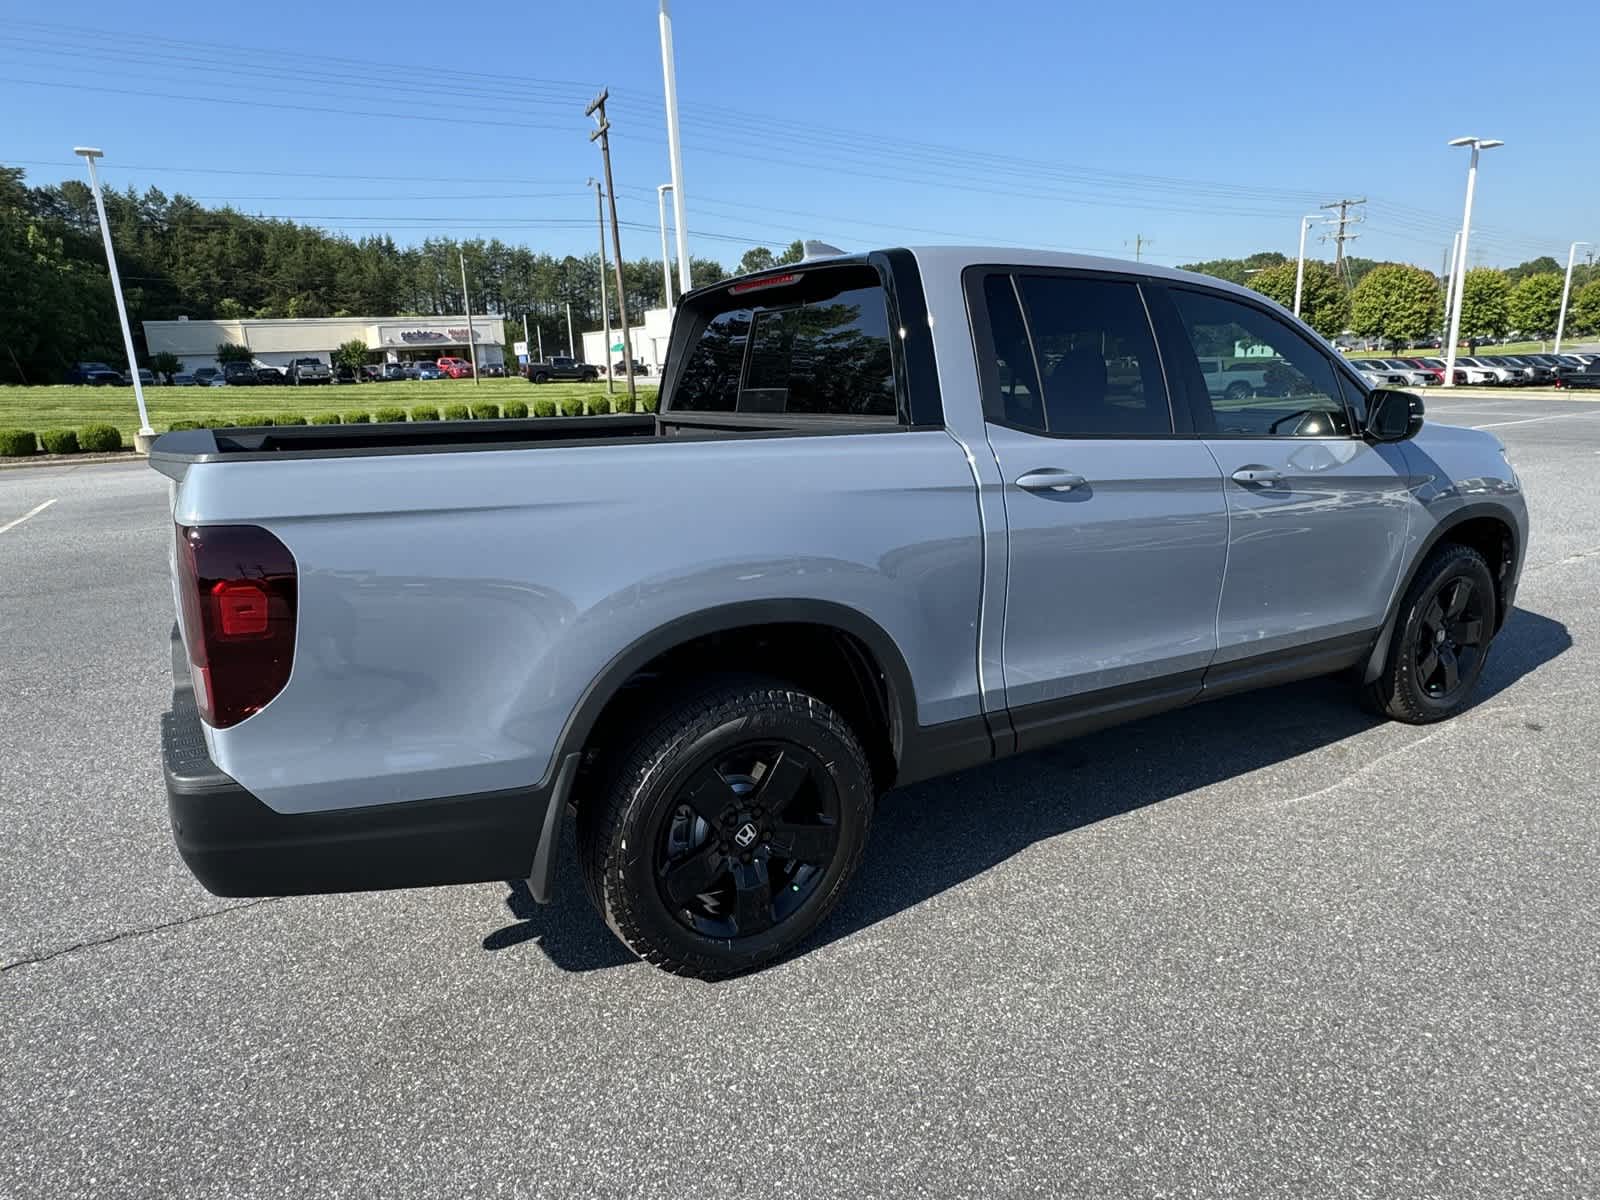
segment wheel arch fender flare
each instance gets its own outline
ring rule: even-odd
[[[677,617],[642,635],[616,654],[588,684],[564,724],[551,758],[551,772],[571,754],[584,750],[602,713],[630,678],[661,655],[713,634],[733,632],[766,625],[811,625],[850,635],[866,648],[884,679],[892,752],[898,763],[906,740],[917,728],[915,691],[909,667],[897,643],[879,623],[859,610],[836,602],[808,598],[749,600],[721,605]]]
[[[1362,676],[1362,683],[1371,683],[1381,674],[1387,659],[1404,601],[1423,565],[1438,545],[1448,540],[1452,530],[1469,521],[1486,518],[1492,519],[1505,526],[1508,535],[1513,541],[1512,562],[1518,561],[1521,548],[1515,544],[1518,533],[1517,522],[1510,511],[1497,504],[1478,502],[1461,506],[1442,517],[1412,556],[1394,591],[1387,615],[1378,638],[1366,661]],[[1497,616],[1497,629],[1504,621],[1507,614],[1501,611]],[[1492,573],[1496,564],[1490,563]]]

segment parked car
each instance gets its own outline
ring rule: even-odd
[[[600,372],[598,367],[570,357],[557,356],[545,361],[530,363],[524,373],[530,383],[540,384],[561,380],[590,381],[598,380]]]
[[[157,381],[154,373],[150,368],[140,367],[137,370],[140,383],[144,386],[155,386]]]
[[[1550,384],[1554,377],[1549,368],[1521,355],[1498,355],[1491,357],[1490,361],[1505,365],[1519,372],[1518,383],[1525,385]]]
[[[383,364],[382,371],[382,378],[387,381],[400,381],[417,378],[415,369],[408,364],[397,362]]]
[[[1408,369],[1425,373],[1426,377],[1421,383],[1422,386],[1440,385],[1444,382],[1445,362],[1441,359],[1433,358],[1403,357],[1390,361]]]
[[[228,362],[223,367],[223,381],[230,386],[253,386],[259,382],[254,365],[247,362]]]
[[[261,365],[256,368],[256,375],[257,383],[261,385],[280,385],[287,384],[288,380],[284,372],[275,367],[267,365]]]
[[[416,378],[423,380],[436,380],[441,379],[445,376],[436,363],[429,361],[423,361],[415,364]]]
[[[1456,361],[1454,381],[1457,385],[1494,385],[1502,381],[1494,370],[1487,367],[1470,365],[1468,360],[1459,356]],[[1444,363],[1440,360],[1423,360]]]
[[[1379,360],[1365,359],[1353,359],[1348,361],[1369,387],[1376,388],[1403,387],[1407,385],[1407,376],[1403,373],[1379,365]]]
[[[355,384],[361,382],[359,375],[352,367],[346,364],[338,364],[331,369],[331,379],[334,384]]]
[[[439,370],[443,375],[453,379],[468,378],[473,378],[473,369],[470,361],[457,357],[448,356],[439,358],[436,364]]]
[[[192,374],[197,384],[201,386],[208,386],[215,380],[221,378],[221,368],[206,366],[195,369]]]
[[[288,382],[297,385],[325,385],[330,383],[332,377],[328,364],[317,356],[298,357],[290,363],[287,372]]]
[[[675,367],[658,414],[475,425],[286,427],[220,439],[209,429],[164,434],[149,461],[173,482],[176,687],[161,735],[175,840],[190,869],[214,893],[241,897],[520,879],[547,901],[570,807],[583,885],[618,938],[653,964],[709,979],[744,972],[782,957],[827,917],[861,860],[876,797],[884,790],[1037,748],[1103,725],[1291,679],[1349,671],[1372,709],[1411,724],[1448,719],[1471,701],[1493,638],[1513,606],[1530,526],[1520,483],[1494,433],[1426,424],[1419,395],[1367,386],[1323,340],[1268,299],[1211,277],[1063,254],[939,247],[840,257],[723,282],[683,296],[673,329]],[[1196,350],[1241,331],[1269,350],[1283,393],[1225,406],[1210,397]],[[618,521],[650,526],[616,553]],[[1260,737],[1247,716],[1230,736]]]
[[[505,368],[502,364],[494,363],[491,363],[481,366],[481,374],[485,377],[503,378],[506,374]]]
[[[1486,371],[1493,376],[1493,383],[1498,386],[1516,385],[1523,377],[1521,369],[1508,364],[1499,363],[1486,356],[1458,356],[1456,361],[1459,366]]]
[[[1397,376],[1399,386],[1427,386],[1440,382],[1441,376],[1436,377],[1433,372],[1419,366],[1412,365],[1404,359],[1370,358],[1363,360],[1358,360],[1357,365],[1362,361],[1375,370],[1393,377]]]
[[[1590,361],[1581,370],[1565,376],[1561,382],[1561,387],[1566,388],[1583,390],[1592,389],[1600,389],[1600,356],[1592,356]]]
[[[613,365],[613,374],[618,378],[624,377],[628,374],[627,363],[626,359],[617,359]],[[634,358],[633,372],[634,376],[648,375],[648,368],[642,359]]]
[[[172,377],[172,385],[179,387],[190,387],[197,386],[198,382],[193,374],[184,372],[177,372]]]
[[[75,364],[66,372],[65,381],[69,384],[99,386],[123,386],[126,381],[122,373],[106,364],[99,362],[80,362]]]

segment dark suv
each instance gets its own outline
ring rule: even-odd
[[[570,357],[558,357],[541,362],[531,363],[524,373],[530,383],[541,384],[557,380],[593,381],[599,379],[599,368]]]
[[[222,374],[225,383],[230,386],[255,386],[258,382],[256,368],[250,362],[229,362],[223,366]]]
[[[103,363],[95,362],[78,362],[66,374],[67,384],[103,386],[121,386],[126,382],[122,373]]]

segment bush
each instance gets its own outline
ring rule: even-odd
[[[205,427],[204,423],[199,420],[180,420],[169,423],[168,432],[197,429]]]
[[[0,429],[0,457],[16,457],[33,455],[37,449],[35,432],[10,429]]]
[[[442,408],[443,418],[448,421],[468,420],[471,414],[469,408],[463,404],[448,404]]]
[[[518,401],[514,401],[505,405],[503,409],[503,416],[508,419],[523,419],[528,417],[529,413],[528,404]]]
[[[625,395],[616,397],[612,403],[612,410],[617,413],[634,413],[636,405],[634,398]]]
[[[609,414],[611,410],[611,400],[606,397],[593,397],[588,400],[587,407],[588,414],[592,416]]]
[[[407,418],[406,410],[398,407],[384,407],[374,410],[373,419],[379,423],[405,422]]]
[[[570,397],[561,401],[561,410],[564,415],[571,417],[581,416],[584,412],[584,400],[580,397]]]
[[[310,424],[315,425],[336,425],[341,423],[340,414],[329,412],[313,414],[310,419]]]
[[[370,422],[369,415],[365,412],[345,412],[342,417],[342,423],[347,425],[352,424],[366,424]]]
[[[81,449],[86,452],[107,452],[120,450],[123,444],[121,435],[117,427],[107,424],[93,424],[78,430],[78,442]]]
[[[199,427],[210,429],[217,429],[229,427],[235,423],[229,419],[213,416],[208,417],[199,418],[197,422]]]
[[[540,399],[535,402],[533,408],[534,415],[538,417],[556,417],[558,410],[556,402],[550,399]]]
[[[649,413],[655,413],[658,407],[659,397],[657,393],[639,396],[639,408],[642,412]]]
[[[280,415],[274,418],[276,426],[287,426],[291,425],[302,426],[308,424],[307,419],[304,415],[298,414],[293,414],[289,415]]]
[[[486,420],[499,418],[501,414],[499,406],[495,404],[481,403],[476,403],[471,406],[471,415],[473,419]]]
[[[271,415],[261,414],[251,414],[237,418],[236,424],[242,427],[270,427],[274,425],[274,419]]]
[[[44,454],[71,454],[80,451],[76,432],[71,430],[45,431],[39,435],[39,441]]]
[[[440,419],[440,414],[437,407],[430,405],[415,406],[411,411],[410,416],[411,421],[436,421]]]

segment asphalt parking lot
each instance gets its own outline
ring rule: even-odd
[[[1450,724],[1422,729],[1374,722],[1330,679],[1220,701],[890,795],[881,805],[861,878],[808,951],[755,977],[712,986],[672,978],[627,958],[586,903],[568,862],[556,904],[541,910],[501,885],[336,897],[227,902],[207,895],[186,873],[169,841],[156,740],[169,684],[166,481],[138,464],[0,472],[0,1141],[0,1196],[640,1196],[1580,1196],[1600,1194],[1600,403],[1489,394],[1428,398],[1430,418],[1489,428],[1504,438],[1530,497],[1534,532],[1517,609],[1495,646],[1476,706]]]

